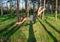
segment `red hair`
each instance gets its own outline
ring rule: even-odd
[[[20,20],[23,21],[25,17],[21,17]]]

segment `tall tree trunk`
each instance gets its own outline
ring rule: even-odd
[[[53,14],[55,9],[54,8],[54,1],[52,1],[52,12]]]
[[[40,0],[38,0],[38,9],[40,6]]]
[[[33,1],[33,12],[34,10],[33,15],[35,11],[35,3]]]
[[[51,0],[51,9],[50,7],[51,11],[51,15],[53,12],[53,2]]]
[[[58,10],[58,0],[56,0],[56,13],[55,18],[56,16],[56,20],[57,22],[57,18]]]
[[[20,0],[17,0],[17,14],[18,22],[20,22],[20,18],[19,11],[19,4]]]
[[[48,1],[48,12],[50,15],[50,1]],[[54,6],[53,5],[53,7],[54,7]]]
[[[28,0],[27,5],[27,18],[29,15],[29,0]]]
[[[40,6],[42,6],[42,0],[40,0]]]
[[[40,7],[42,7],[42,0],[40,0]],[[42,18],[42,14],[41,13],[40,18]]]
[[[12,6],[13,2],[12,1],[14,0],[10,0],[10,14],[12,14]]]
[[[2,3],[0,3],[1,15],[2,17],[3,13],[3,10]]]
[[[25,0],[25,5],[26,15],[27,17],[27,0]]]
[[[9,2],[6,2],[7,10],[7,16],[8,14],[8,4],[7,3]]]
[[[44,10],[42,17],[43,21],[44,20],[44,16],[45,12]],[[44,9],[46,5],[45,4],[46,4],[46,0],[44,0],[44,7]]]
[[[56,20],[57,22],[57,18],[58,10],[58,0],[56,0],[56,14],[55,18],[56,16]]]
[[[25,4],[26,14],[27,18],[29,15],[29,0],[25,0]]]

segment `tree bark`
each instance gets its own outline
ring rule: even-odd
[[[27,17],[29,17],[29,0],[27,2]]]
[[[56,0],[56,14],[55,18],[56,16],[56,20],[57,22],[57,18],[58,10],[58,0]]]
[[[9,2],[6,2],[7,10],[7,16],[8,14],[8,4],[7,3]]]
[[[44,16],[45,12],[44,10],[42,17],[43,21],[44,20]],[[45,4],[46,4],[46,0],[44,0],[44,7],[44,9],[46,5]]]
[[[40,1],[38,0],[38,9],[40,6]]]
[[[40,7],[42,7],[42,0],[40,0]],[[42,13],[40,16],[41,20],[42,18]]]
[[[29,0],[25,0],[25,5],[26,13],[26,17],[30,16],[29,15]]]
[[[17,14],[18,22],[20,22],[20,20],[19,9],[20,8],[19,5],[20,0],[17,0]]]
[[[3,13],[3,10],[2,3],[0,3],[1,15],[2,17]]]
[[[40,0],[40,6],[42,6],[42,0]]]
[[[25,5],[26,15],[27,17],[27,0],[25,0]]]
[[[34,10],[33,14],[35,11],[35,3],[33,1],[33,12]]]

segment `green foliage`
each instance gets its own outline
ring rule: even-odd
[[[42,20],[38,17],[36,22],[34,25],[30,20],[29,23],[24,22],[22,25],[15,25],[17,19],[16,16],[10,16],[12,15],[6,16],[7,15],[1,16],[0,17],[0,41],[3,40],[1,41],[12,42],[60,42],[60,26],[59,22],[60,24],[60,19],[57,20],[59,21],[57,22],[56,23],[53,17],[54,17],[54,14],[47,14],[45,15],[46,19],[47,20],[42,21],[44,20]],[[59,18],[60,15],[58,15],[58,18]],[[23,14],[22,16],[24,16]],[[2,21],[3,19],[4,21]],[[8,18],[10,19],[7,19]],[[6,19],[7,20],[5,20],[5,19]]]

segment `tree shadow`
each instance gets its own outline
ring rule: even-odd
[[[27,42],[36,42],[36,39],[34,34],[33,27],[32,21],[30,21],[29,33],[29,36]]]
[[[53,28],[56,32],[60,33],[60,31],[57,30],[56,27],[55,27],[52,25],[46,20],[45,20],[48,25]]]
[[[6,33],[1,36],[2,42],[10,42],[11,41],[10,38],[18,29],[21,29],[19,28],[23,25],[17,25],[13,27],[12,26],[11,30],[7,31]]]
[[[10,19],[14,18],[15,16],[14,17],[10,16],[9,17],[0,21],[1,22],[3,22]]]
[[[50,31],[47,30],[45,25],[38,19],[38,20],[44,28],[45,30],[54,41],[54,42],[58,42],[55,36],[52,35]]]
[[[17,22],[14,22],[10,24],[5,27],[4,29],[0,30],[0,34],[1,34],[6,31],[9,31],[7,30]]]

